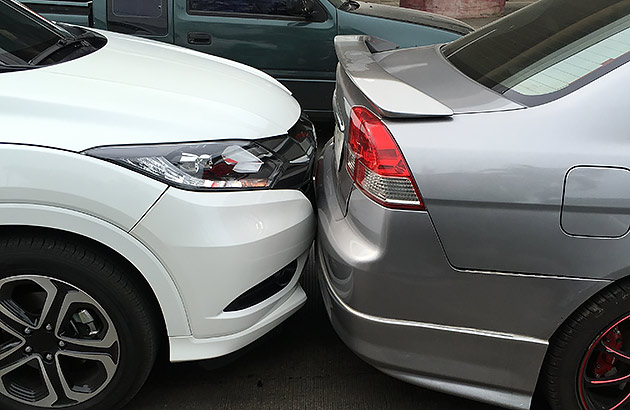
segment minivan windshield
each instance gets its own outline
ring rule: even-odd
[[[630,0],[541,0],[522,10],[444,46],[442,50],[447,59],[464,74],[485,86],[527,105],[537,105],[567,94],[624,63],[630,59]]]

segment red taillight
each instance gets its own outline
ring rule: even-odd
[[[378,203],[387,207],[418,210],[425,210],[424,204],[405,160],[389,131],[379,118],[365,107],[355,106],[351,111],[348,143],[347,170],[357,186],[370,197]]]

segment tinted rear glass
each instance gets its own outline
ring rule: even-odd
[[[534,4],[497,22],[443,47],[444,55],[463,73],[484,85],[511,98],[533,105],[545,102],[567,93],[628,60],[630,49],[630,0],[540,0]]]

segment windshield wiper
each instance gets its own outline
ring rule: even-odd
[[[50,57],[61,50],[66,49],[72,47],[78,48],[93,47],[86,39],[92,36],[90,33],[85,33],[85,34],[71,38],[63,38],[59,40],[51,46],[44,50],[35,57],[28,62],[28,65],[36,65]]]
[[[0,61],[0,72],[8,72],[26,70],[35,68],[35,67],[27,65],[19,64],[6,63],[2,61]]]
[[[358,9],[360,7],[360,3],[359,3],[355,0],[345,0],[339,7],[340,10],[345,11],[350,11]]]

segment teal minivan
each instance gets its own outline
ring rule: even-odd
[[[49,19],[151,38],[237,61],[261,69],[276,78],[291,90],[306,112],[315,120],[332,118],[331,104],[337,60],[333,44],[334,36],[344,34],[367,34],[387,40],[403,47],[408,47],[448,42],[472,31],[472,27],[456,20],[428,13],[397,7],[346,0],[64,0],[22,0],[24,4]]]

